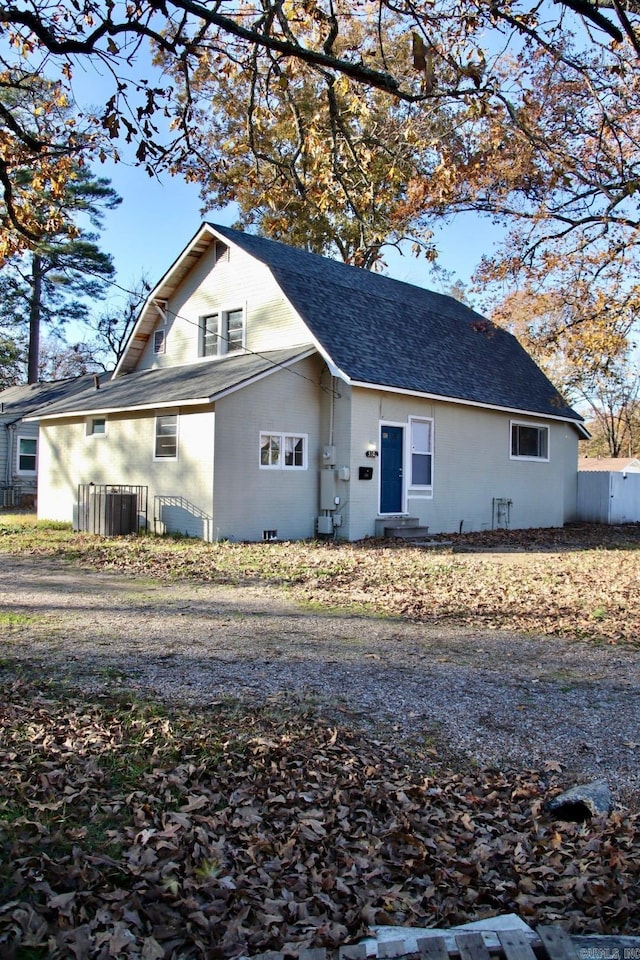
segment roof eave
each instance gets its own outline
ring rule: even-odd
[[[139,354],[133,356],[133,364],[129,360],[132,345],[137,341],[144,341],[145,345],[156,322],[156,316],[152,313],[154,301],[168,299],[173,294],[179,283],[190,271],[201,256],[212,239],[221,239],[209,223],[203,223],[191,240],[185,247],[148,296],[127,342],[127,346],[114,371],[113,377],[117,378],[120,374],[128,372],[134,368]],[[203,243],[207,237],[207,244]]]
[[[492,404],[486,402],[408,389],[384,384],[353,380],[349,378],[345,378],[352,387],[390,392],[408,396],[414,396],[426,399],[504,412],[521,416],[539,417],[568,423],[574,426],[587,439],[591,436],[580,421],[568,416],[554,415],[546,412]]]
[[[277,362],[271,362],[271,366],[228,387],[203,397],[168,401],[163,401],[141,404],[134,404],[87,409],[69,410],[48,415],[45,410],[38,416],[32,416],[26,419],[33,421],[74,418],[118,413],[165,409],[174,409],[186,406],[198,406],[212,404],[219,400],[266,378],[279,370],[285,369],[307,358],[317,352],[315,347],[309,347],[287,360]]]

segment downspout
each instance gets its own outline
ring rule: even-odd
[[[334,446],[334,424],[335,402],[336,395],[335,384],[335,378],[332,374],[330,384],[331,396],[330,409],[329,432],[329,445]]]
[[[15,431],[16,425],[22,418],[17,419],[5,425],[7,432],[7,455],[5,475],[5,485],[10,488],[13,484],[13,471],[12,467],[13,461],[15,441]]]

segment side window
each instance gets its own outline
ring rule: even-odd
[[[17,470],[18,474],[28,475],[36,473],[37,463],[37,438],[17,437],[17,449],[18,455]]]
[[[307,436],[302,434],[274,433],[264,432],[260,434],[259,456],[260,469],[301,470],[307,470]]]
[[[549,430],[548,426],[511,421],[511,436],[510,455],[511,459],[520,459],[549,461]]]
[[[428,488],[432,487],[433,433],[433,421],[425,419],[410,419],[410,442],[411,446],[410,483],[411,487]]]
[[[155,428],[155,437],[154,460],[160,460],[177,459],[178,425],[178,417],[175,415],[161,415],[156,417]]]

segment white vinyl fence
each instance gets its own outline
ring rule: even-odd
[[[577,493],[577,517],[580,521],[612,524],[640,522],[640,473],[619,473],[599,471],[579,471]]]

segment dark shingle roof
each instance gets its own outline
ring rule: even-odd
[[[219,360],[200,362],[182,366],[147,369],[124,375],[100,385],[100,390],[93,386],[71,397],[37,410],[34,419],[76,413],[87,413],[112,410],[170,406],[198,401],[211,402],[217,396],[289,364],[312,349],[299,346],[293,349],[266,352],[260,355],[252,354],[232,355]]]
[[[212,229],[269,267],[289,300],[334,364],[354,382],[377,385],[579,421],[583,418],[574,412],[514,337],[453,298],[262,238],[211,223]]]
[[[81,393],[93,384],[94,374],[85,374],[74,378],[21,385],[8,388],[0,393],[1,415],[3,419],[18,420],[26,417],[41,407],[74,397]],[[110,374],[100,374],[101,380],[108,378]]]

